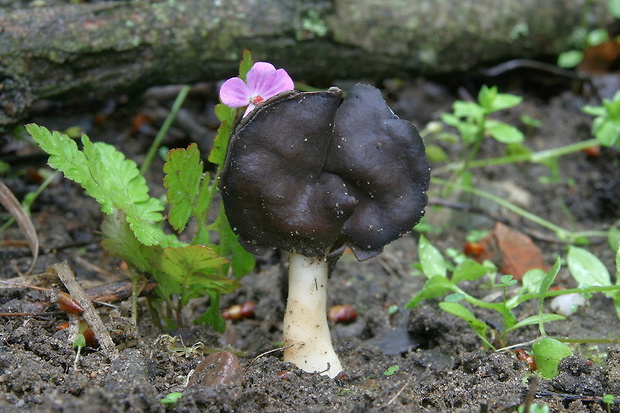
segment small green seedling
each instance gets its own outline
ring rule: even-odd
[[[573,68],[578,66],[584,59],[584,50],[585,48],[599,45],[609,40],[609,34],[606,28],[595,28],[590,30],[584,25],[576,29],[573,35],[574,48],[564,52],[558,56],[557,65],[562,68]],[[608,0],[607,5],[609,13],[616,18],[620,18],[620,0]],[[583,23],[587,23],[586,18]]]
[[[501,121],[489,119],[490,114],[516,106],[521,103],[522,97],[510,94],[499,93],[497,87],[491,87],[483,86],[479,92],[477,102],[469,102],[457,100],[453,105],[453,114],[444,113],[441,117],[442,121],[458,130],[463,141],[469,145],[478,145],[485,136],[489,136],[501,143],[507,144],[523,142],[524,135],[516,128]],[[474,155],[478,148],[474,148],[474,153],[470,157]]]
[[[183,397],[183,393],[181,392],[173,392],[169,393],[163,398],[159,401],[163,404],[170,407],[174,405]]]
[[[558,373],[558,366],[560,361],[566,357],[571,356],[572,352],[569,346],[553,338],[546,337],[532,345],[532,354],[536,361],[537,371],[543,378],[550,379],[554,378]]]
[[[432,185],[441,187],[443,196],[455,190],[492,201],[528,220],[551,231],[560,239],[572,244],[586,244],[591,237],[605,236],[614,229],[607,231],[590,231],[574,232],[557,225],[509,202],[503,198],[475,187],[471,180],[473,168],[489,167],[526,162],[541,164],[549,168],[551,176],[540,176],[539,180],[544,183],[557,183],[561,179],[558,161],[560,157],[587,149],[597,145],[609,146],[620,145],[620,92],[611,100],[604,100],[602,106],[583,108],[586,112],[596,116],[593,123],[592,132],[595,138],[534,152],[524,145],[524,135],[517,129],[503,122],[491,118],[496,112],[514,107],[523,100],[520,96],[498,92],[497,88],[484,86],[479,90],[477,101],[454,101],[452,113],[444,113],[441,117],[443,123],[456,129],[456,133],[446,132],[440,122],[429,122],[420,134],[425,137],[430,160],[446,164],[433,169]],[[483,159],[476,157],[486,136],[505,145],[505,155]],[[522,121],[529,129],[540,126],[540,122],[525,116]],[[458,146],[458,156],[452,159],[443,146]],[[565,183],[570,184],[570,177]],[[424,225],[418,229],[424,229]]]
[[[620,91],[617,91],[612,100],[607,99],[603,99],[603,106],[585,106],[582,111],[595,116],[592,126],[592,133],[601,145],[611,147],[615,146],[620,148]]]
[[[504,328],[499,337],[500,343],[504,341],[507,334],[516,329],[528,325],[548,322],[565,318],[556,314],[541,314],[518,321],[511,311],[520,303],[526,292],[522,289],[520,295],[509,300],[504,296],[503,302],[486,302],[467,293],[459,286],[460,282],[477,280],[485,276],[494,278],[497,270],[495,266],[489,262],[481,264],[472,259],[465,259],[455,266],[450,277],[448,277],[448,268],[449,264],[442,255],[425,237],[421,236],[419,242],[419,255],[422,272],[427,279],[426,283],[407,305],[408,308],[413,308],[425,300],[445,297],[444,302],[439,304],[442,309],[466,321],[473,330],[490,349],[495,347],[487,340],[488,324],[481,320],[477,319],[474,313],[457,301],[464,300],[472,305],[497,311],[503,318]],[[512,277],[504,277],[499,285],[503,288],[514,283]],[[538,294],[530,296],[526,299],[537,298]]]
[[[611,407],[615,404],[616,400],[615,396],[612,394],[605,394],[602,399],[602,403],[606,405],[606,409],[609,413],[611,411]]]
[[[76,347],[76,356],[74,360],[74,370],[76,370],[81,351],[86,345],[86,340],[84,335],[82,334],[77,334],[73,343],[73,346]]]
[[[611,277],[607,268],[597,257],[588,251],[582,248],[574,246],[569,247],[567,258],[567,264],[572,277],[576,280],[580,287],[603,287],[602,292],[606,295],[614,300],[616,314],[620,319],[620,290],[616,289],[620,286],[620,243],[613,241],[617,243],[616,252],[616,279],[615,284],[611,282]],[[610,287],[606,291],[605,287]]]
[[[391,376],[395,374],[400,369],[399,365],[391,365],[383,374],[386,376]]]
[[[511,298],[507,297],[507,287],[516,286],[518,282],[509,275],[500,276],[500,284],[492,283],[492,288],[503,288],[503,300],[499,302],[487,302],[466,292],[459,284],[463,282],[477,280],[485,276],[494,279],[497,271],[493,264],[486,262],[481,264],[471,259],[460,257],[457,264],[453,265],[446,260],[438,249],[434,246],[422,235],[419,241],[418,251],[420,262],[419,268],[426,279],[424,286],[407,304],[407,308],[413,308],[423,301],[443,297],[444,301],[438,304],[441,309],[466,321],[470,327],[488,348],[496,348],[489,340],[488,332],[491,327],[485,322],[477,318],[474,312],[459,302],[464,300],[471,306],[494,310],[500,314],[503,320],[503,329],[498,333],[497,340],[500,344],[506,344],[507,335],[521,327],[538,324],[542,338],[546,336],[544,327],[545,323],[566,319],[562,315],[544,312],[544,300],[548,297],[573,293],[586,294],[602,292],[616,299],[620,290],[620,285],[613,285],[600,267],[600,261],[590,254],[577,247],[569,249],[569,270],[576,275],[577,282],[581,279],[591,281],[577,288],[554,291],[548,291],[560,269],[561,263],[559,257],[551,269],[547,272],[537,269],[530,270],[523,276],[521,286]],[[536,299],[540,305],[538,314],[517,321],[513,311],[523,302]],[[600,271],[596,276],[590,273],[591,270]],[[620,247],[617,260],[620,264]]]

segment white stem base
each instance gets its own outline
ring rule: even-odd
[[[293,346],[284,350],[284,361],[293,363],[306,372],[324,374],[334,379],[343,369],[333,346],[327,321],[326,308],[328,272],[328,264],[324,258],[308,257],[295,253],[291,253],[289,259],[289,290],[283,328],[283,341],[285,346]]]

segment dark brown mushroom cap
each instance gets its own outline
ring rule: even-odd
[[[225,165],[221,175],[220,187],[227,216],[234,232],[238,234],[242,245],[254,253],[270,247],[277,247],[311,256],[322,256],[335,242],[345,221],[353,211],[357,201],[348,194],[342,178],[323,172],[323,166],[332,134],[334,116],[341,101],[341,90],[334,88],[327,91],[312,93],[288,92],[275,96],[258,107],[242,120],[231,139]]]
[[[423,143],[416,129],[410,122],[398,118],[390,109],[377,88],[360,84],[351,89],[336,113],[334,132],[324,170],[344,179],[351,194],[359,201],[356,209],[343,226],[342,233],[358,259],[364,260],[380,253],[386,244],[411,231],[424,215],[430,178],[430,170]]]
[[[331,250],[349,245],[360,260],[369,258],[379,253],[386,244],[410,231],[423,215],[430,176],[423,143],[414,126],[393,114],[375,87],[358,85],[350,90],[345,100],[341,100],[341,91],[336,88],[319,92],[286,92],[270,99],[258,107],[242,120],[232,136],[220,183],[225,210],[233,229],[246,249],[255,252],[272,246],[310,256],[322,256]]]

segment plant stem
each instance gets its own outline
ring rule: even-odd
[[[502,198],[476,188],[466,186],[453,182],[449,182],[439,178],[432,178],[433,182],[438,184],[450,187],[456,187],[464,191],[490,200],[512,211],[525,218],[554,232],[559,239],[566,241],[570,241],[576,238],[576,234],[540,217],[521,208],[509,202]]]
[[[620,291],[620,285],[613,285],[608,286],[596,286],[581,288],[576,288],[557,290],[549,291],[545,292],[544,297],[545,298],[575,293],[581,294],[590,293],[607,293],[613,291]],[[528,294],[524,294],[519,296],[519,298],[516,302],[515,307],[522,303],[531,299],[539,298],[541,296],[537,293],[530,293]]]
[[[284,350],[284,361],[291,362],[306,372],[324,374],[334,379],[342,370],[342,366],[333,347],[326,314],[328,267],[325,257],[307,257],[298,253],[290,253],[289,260],[289,291],[283,326],[283,338],[284,346],[292,346]]]
[[[596,139],[590,139],[585,141],[575,143],[556,148],[530,153],[523,153],[501,157],[499,157],[483,160],[473,160],[467,163],[467,169],[508,164],[527,161],[537,163],[546,159],[563,156],[572,153],[600,144]],[[444,166],[435,170],[435,174],[440,174],[444,172],[455,170],[463,170],[464,166],[464,162],[456,162]]]
[[[185,100],[186,97],[190,89],[190,85],[184,85],[177,96],[169,113],[157,134],[148,151],[140,170],[141,175],[144,175],[152,162],[159,148],[164,137],[167,133],[172,123]]]

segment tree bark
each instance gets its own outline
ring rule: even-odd
[[[147,0],[141,1],[105,2],[12,10],[0,8],[0,128],[22,119],[34,101],[47,98],[59,99],[102,96],[112,92],[142,90],[153,85],[223,79],[236,74],[242,49],[250,49],[255,57],[285,68],[295,79],[313,83],[324,83],[336,78],[360,79],[462,71],[483,63],[517,57],[533,57],[554,55],[566,49],[573,34],[587,18],[600,27],[612,19],[605,10],[606,0],[461,0],[310,0],[302,1],[280,0]]]

